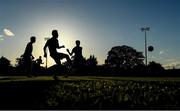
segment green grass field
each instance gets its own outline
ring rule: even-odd
[[[70,76],[67,78],[66,78],[63,76],[58,76],[60,81],[64,81],[71,80],[75,81],[78,80],[121,80],[119,81],[123,80],[138,81],[173,81],[180,82],[180,77],[107,77],[91,76]],[[6,82],[21,81],[52,81],[55,80],[51,77],[53,76],[43,76],[33,77],[29,78],[25,76],[0,76],[0,82]]]
[[[69,76],[67,79],[63,76],[58,76],[60,80],[56,81],[50,76],[41,76],[29,78],[25,76],[0,76],[0,109],[25,109],[23,110],[32,109],[57,109],[77,109],[75,110],[84,109],[138,109],[180,109],[180,100],[179,102],[180,94],[180,78],[176,77],[108,77],[86,76]]]

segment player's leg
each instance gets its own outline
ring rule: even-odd
[[[71,66],[72,62],[70,58],[67,54],[61,53],[60,54],[60,60],[61,58],[62,60],[64,57]]]
[[[57,56],[52,57],[56,63],[58,67],[59,66],[61,65],[61,63],[60,58],[56,55]],[[55,72],[53,75],[53,78],[56,80],[58,80],[58,78]]]
[[[25,70],[26,68],[27,77],[31,77],[32,75],[31,76],[32,70],[31,58],[27,57],[23,60],[25,60],[25,68],[26,66]]]
[[[65,58],[67,60],[68,64],[67,64],[65,77],[67,78],[68,77],[68,73],[70,73],[72,68],[71,69],[72,65],[72,62],[70,58],[67,54],[61,53],[60,52],[60,57],[61,59]]]

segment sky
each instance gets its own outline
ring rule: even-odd
[[[154,47],[154,52],[148,52],[148,61],[155,61],[162,64],[166,68],[171,67],[180,68],[180,0],[0,0],[0,56],[4,56],[10,60],[11,60],[11,64],[15,64],[15,60],[23,54],[27,43],[28,43],[31,36],[36,36],[36,42],[33,46],[33,54],[36,60],[39,56],[43,56],[43,47],[45,43],[44,37],[51,37],[51,33],[55,28],[59,33],[59,45],[65,45],[65,49],[60,49],[57,51],[65,53],[67,48],[71,50],[75,45],[75,40],[80,40],[83,48],[83,56],[87,58],[92,54],[97,58],[99,64],[104,64],[104,61],[107,57],[107,53],[115,46],[127,45],[132,47],[138,51],[144,52],[144,33],[140,29],[147,26],[150,27],[150,31],[147,31],[147,44]],[[51,66],[56,63],[48,56],[48,66]],[[42,59],[45,63],[45,58]]]

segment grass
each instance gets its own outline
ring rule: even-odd
[[[180,78],[174,77],[109,77],[87,76],[69,76],[67,79],[63,76],[59,76],[59,81],[53,80],[52,76],[41,76],[29,78],[25,76],[0,76],[0,109],[62,109],[180,109],[180,103],[178,98],[180,97]]]
[[[70,76],[67,78],[66,78],[63,76],[57,76],[60,78],[58,79],[62,81],[66,81],[73,80],[71,81],[82,80],[124,80],[139,81],[173,81],[180,82],[180,77],[107,77],[91,76]],[[24,81],[52,81],[55,80],[51,77],[53,76],[43,76],[33,77],[29,78],[25,76],[0,76],[0,83],[3,82]]]

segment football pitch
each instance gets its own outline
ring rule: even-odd
[[[45,76],[31,77],[29,78],[25,76],[0,76],[0,110],[5,109],[5,110],[14,109],[18,110],[19,109],[29,110],[40,109],[46,110],[47,109],[67,109],[71,110],[74,109],[78,110],[83,109],[87,110],[94,109],[98,110],[101,109],[113,109],[117,110],[122,109],[158,109],[180,109],[179,99],[180,85],[180,77],[111,77],[89,76],[72,76],[66,77],[62,76],[58,76],[58,81],[53,79],[53,76]]]
[[[127,80],[134,81],[173,81],[180,82],[180,77],[110,77],[94,76],[68,76],[67,78],[63,76],[58,76],[58,80],[61,81],[69,81],[73,80],[71,81],[86,80],[115,80],[119,81],[124,80],[129,81]],[[33,77],[33,76],[29,78],[25,76],[0,76],[0,82],[6,82],[21,81],[52,81],[54,80],[52,76],[41,76]]]

